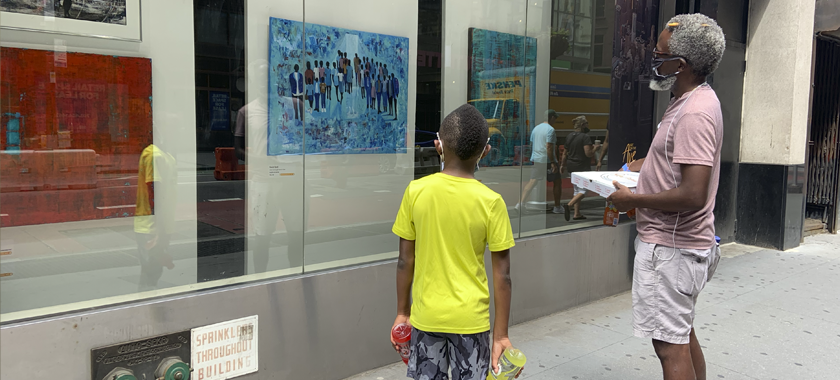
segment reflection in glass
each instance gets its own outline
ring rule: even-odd
[[[141,153],[138,167],[137,180],[137,191],[134,221],[134,228],[137,245],[137,257],[140,264],[140,276],[138,282],[138,291],[145,291],[154,289],[158,287],[158,282],[163,273],[163,268],[174,269],[175,265],[169,251],[171,236],[174,231],[175,213],[175,200],[177,188],[177,170],[175,160],[171,154],[150,143]],[[156,198],[156,194],[164,195]],[[151,133],[149,139],[151,143]]]

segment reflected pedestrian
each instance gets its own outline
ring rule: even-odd
[[[595,148],[589,135],[590,130],[585,116],[578,116],[573,121],[575,130],[567,136],[564,148],[564,154],[561,163],[561,173],[571,173],[591,171],[591,160],[595,152]],[[585,188],[573,185],[574,191],[574,195],[572,199],[565,207],[564,214],[567,221],[572,220],[571,211],[572,207],[574,210],[573,220],[582,220],[587,219],[580,211],[580,205],[587,191]]]

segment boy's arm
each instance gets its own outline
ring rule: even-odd
[[[508,337],[508,329],[510,310],[512,284],[510,274],[510,249],[497,252],[492,252],[492,260],[495,312],[495,323],[493,331],[493,341],[491,361],[492,368],[494,372],[498,372],[498,362],[504,350],[512,346]]]
[[[414,273],[415,247],[415,241],[400,238],[399,252],[399,256],[397,264],[397,316],[392,328],[402,323],[410,324],[409,320],[411,311],[410,296]],[[400,348],[391,336],[392,344],[397,351]]]

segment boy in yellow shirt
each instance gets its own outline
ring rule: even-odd
[[[506,206],[502,197],[476,180],[474,174],[477,162],[489,152],[488,126],[482,114],[471,105],[463,105],[448,115],[442,123],[435,145],[443,163],[442,172],[411,182],[406,190],[393,230],[400,238],[399,256],[397,270],[397,289],[398,309],[394,326],[406,322],[412,326],[411,347],[407,376],[416,379],[447,379],[450,366],[453,380],[485,380],[491,363],[495,370],[501,353],[511,345],[508,335],[511,289],[509,250],[515,245]],[[495,313],[492,350],[490,344],[489,292],[484,260],[485,249],[488,245],[492,255]]]

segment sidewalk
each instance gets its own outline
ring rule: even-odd
[[[819,235],[808,238],[801,247],[785,252],[774,251],[738,245],[726,245],[717,273],[699,298],[695,323],[697,334],[702,343],[707,362],[707,379],[840,379],[840,235]],[[661,379],[661,369],[649,340],[632,337],[631,294],[627,292],[604,300],[512,327],[510,333],[512,342],[529,356],[523,379],[647,379]],[[402,362],[353,377],[347,380],[405,379],[405,366]]]

